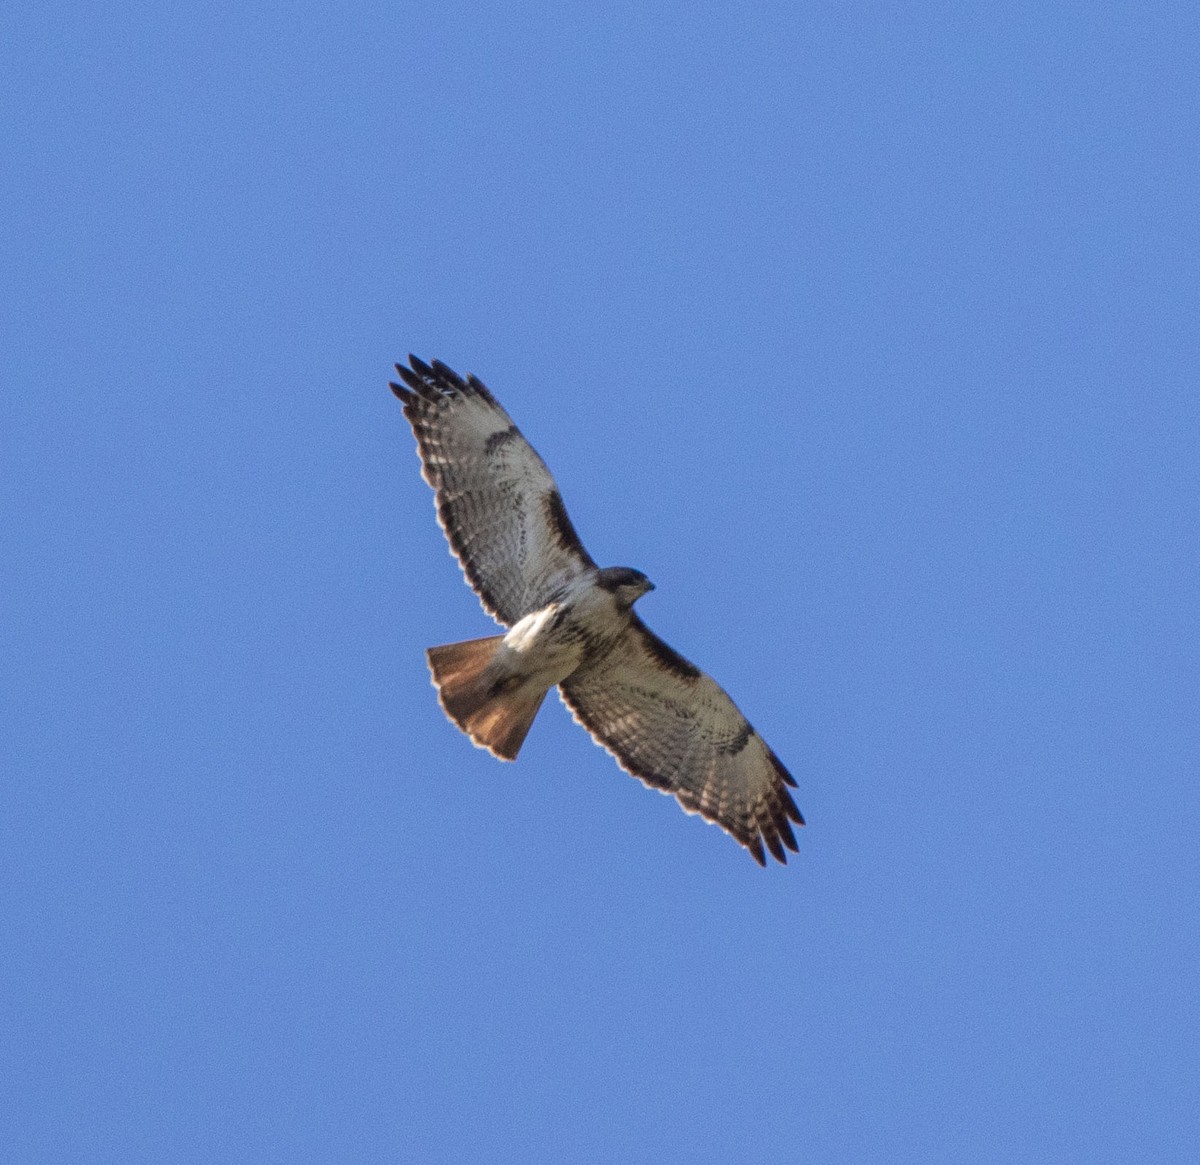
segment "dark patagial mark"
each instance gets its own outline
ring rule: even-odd
[[[543,496],[544,511],[548,523],[555,532],[562,545],[579,556],[590,566],[595,566],[584,547],[567,513],[560,493],[555,488]]]
[[[754,730],[748,722],[744,722],[741,731],[731,741],[718,746],[719,751],[726,755],[735,756],[744,750],[750,739],[754,734]]]
[[[641,635],[644,645],[660,666],[684,680],[693,681],[699,678],[702,673],[698,668],[668,645],[638,620],[635,626]]]
[[[506,429],[495,432],[488,437],[485,442],[485,451],[488,456],[493,455],[507,444],[520,436],[519,430],[514,424]]]
[[[607,567],[598,571],[595,578],[596,585],[610,592],[614,593],[625,587],[653,589],[653,586],[642,572],[626,567]]]

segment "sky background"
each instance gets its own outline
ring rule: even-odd
[[[1200,14],[1181,3],[996,3],[232,4],[17,5],[0,16],[3,422],[0,426],[0,1141],[10,1162],[1196,1161],[1200,1054],[1198,537],[1200,398]],[[388,374],[409,350],[483,377],[555,472],[572,518],[596,560],[642,568],[658,585],[639,611],[664,638],[719,679],[797,777],[807,825],[790,865],[762,870],[729,838],[628,777],[551,701],[511,767],[475,749],[439,712],[422,656],[424,647],[493,631],[446,549]]]

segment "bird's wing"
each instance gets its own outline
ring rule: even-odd
[[[579,722],[625,769],[648,785],[675,796],[684,809],[722,827],[764,865],[764,845],[779,862],[786,862],[785,849],[797,850],[790,822],[804,823],[787,788],[796,782],[723,690],[713,679],[684,659],[634,616],[630,628],[609,652],[582,667],[559,686],[564,701]]]
[[[577,536],[549,470],[481,381],[472,376],[462,378],[438,360],[430,366],[410,355],[410,367],[395,366],[404,385],[391,383],[416,436],[425,479],[435,489],[438,517],[453,552],[486,610],[507,626],[545,605],[560,586],[595,565]]]

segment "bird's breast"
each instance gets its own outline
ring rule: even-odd
[[[619,634],[623,625],[607,593],[594,594],[586,592],[550,604],[521,618],[504,637],[505,654],[514,670],[526,675],[553,677],[549,682],[556,683],[572,673],[589,655],[601,650]]]

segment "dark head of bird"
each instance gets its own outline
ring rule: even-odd
[[[630,608],[636,600],[649,591],[655,589],[654,584],[641,572],[631,568],[621,567],[609,567],[597,571],[596,581],[599,586],[611,592],[620,604]]]

